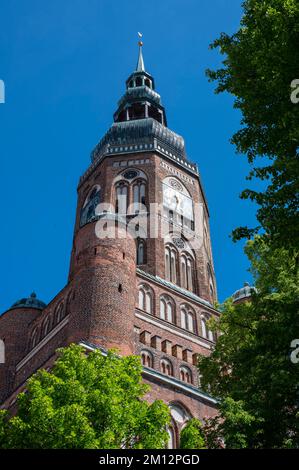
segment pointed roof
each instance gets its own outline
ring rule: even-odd
[[[145,69],[142,51],[143,44],[139,41],[139,54],[136,68],[130,75],[126,81],[126,91],[118,102],[118,107],[113,116],[114,122],[94,149],[91,154],[91,159],[94,166],[102,159],[109,155],[153,152],[154,151],[158,152],[171,161],[188,171],[199,178],[197,165],[187,159],[183,137],[170,130],[167,126],[167,122],[165,109],[162,104],[160,96],[155,89],[154,77]],[[82,184],[88,174],[87,172],[80,178],[80,184]],[[138,33],[140,39],[142,34]]]
[[[138,42],[139,47],[139,51],[138,60],[136,68],[136,72],[145,72],[144,60],[143,57],[142,50],[143,42],[141,41]]]

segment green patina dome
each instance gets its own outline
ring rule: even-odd
[[[243,287],[235,292],[232,296],[234,302],[239,300],[248,298],[252,297],[252,293],[257,291],[255,287],[250,285],[248,282],[245,282]]]
[[[15,302],[11,307],[11,309],[18,308],[31,308],[43,310],[46,306],[46,304],[42,301],[38,299],[35,292],[34,292],[27,298],[23,298]]]

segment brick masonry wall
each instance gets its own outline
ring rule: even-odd
[[[17,363],[23,356],[25,352],[27,337],[26,333],[28,330],[31,323],[37,318],[41,317],[41,311],[27,308],[25,309],[14,309],[6,311],[0,318],[0,338],[4,341],[5,347],[5,363],[0,365],[0,402],[14,389],[15,371],[15,367]]]
[[[107,348],[117,348],[123,354],[131,354],[133,350],[133,332],[136,283],[136,251],[134,239],[129,236],[123,239],[124,233],[122,227],[118,226],[116,239],[109,238],[100,240],[95,235],[95,222],[83,227],[76,235],[76,259],[73,266],[76,271],[75,281],[76,300],[74,304],[70,329],[70,337],[72,341],[77,342],[83,339],[87,340],[93,344]]]
[[[219,315],[214,309],[193,300],[181,293],[151,281],[136,272],[136,245],[132,235],[125,238],[99,240],[95,232],[96,222],[90,223],[80,228],[80,217],[81,209],[90,190],[96,183],[101,186],[102,201],[115,204],[114,179],[126,168],[136,168],[147,175],[147,203],[163,203],[162,181],[167,176],[178,177],[191,194],[193,201],[203,203],[204,215],[208,231],[208,211],[199,180],[173,163],[166,162],[160,155],[153,153],[123,155],[105,158],[78,188],[78,200],[68,284],[50,303],[43,311],[15,310],[9,311],[0,317],[0,339],[5,338],[7,362],[4,366],[0,365],[1,400],[6,399],[4,406],[14,401],[17,391],[25,385],[27,378],[39,368],[51,365],[57,348],[75,342],[85,341],[96,346],[107,348],[116,348],[123,354],[139,353],[143,350],[149,351],[153,358],[153,368],[161,373],[161,359],[168,358],[173,366],[173,377],[179,380],[181,366],[191,369],[194,387],[198,385],[196,358],[197,353],[209,354],[214,343],[203,337],[200,327],[200,314]],[[170,403],[180,403],[192,415],[202,418],[216,414],[215,406],[202,398],[198,398],[173,386],[168,386],[161,378],[146,379],[152,388],[147,397],[151,401],[158,398]],[[147,261],[141,268],[149,274],[165,278],[164,241],[160,234],[157,238],[147,240]],[[203,245],[196,251],[196,293],[203,299],[212,302],[208,281],[207,262],[212,260],[209,253],[210,237],[208,232],[208,247]],[[138,309],[138,286],[140,282],[149,285],[154,293],[154,307],[151,315]],[[171,295],[175,305],[175,326],[159,318],[159,299],[162,294]],[[194,309],[197,327],[194,334],[182,329],[180,322],[180,307],[184,302]],[[37,344],[32,346],[32,334],[37,330]],[[122,226],[118,225],[119,236],[122,236]],[[119,167],[124,161],[127,166]]]

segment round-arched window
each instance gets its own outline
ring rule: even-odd
[[[146,350],[142,350],[140,356],[141,354],[141,359],[142,365],[147,367],[152,368],[153,366],[153,357],[152,353]]]
[[[137,265],[142,265],[146,263],[146,245],[145,241],[141,239],[137,239],[136,246],[136,261]]]
[[[80,218],[80,227],[81,227],[88,223],[92,221],[96,218],[96,216],[95,212],[96,208],[100,202],[100,187],[99,185],[95,185],[89,192],[88,196],[86,198],[81,211]]]
[[[181,308],[181,327],[191,332],[195,333],[196,329],[195,314],[192,308],[187,305],[183,305]]]
[[[180,380],[187,383],[192,384],[192,374],[191,370],[187,367],[186,366],[182,366],[181,368],[180,366]]]
[[[161,372],[166,375],[171,376],[173,376],[173,369],[171,361],[165,358],[162,358],[160,364],[161,368]]]
[[[139,286],[138,297],[138,305],[139,309],[151,314],[153,313],[153,293],[152,289],[148,286],[144,284],[143,284]]]
[[[162,295],[160,298],[160,318],[167,321],[171,323],[175,323],[174,312],[174,303],[172,299],[167,295]]]

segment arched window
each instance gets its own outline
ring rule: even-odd
[[[169,437],[168,439],[167,448],[170,449],[174,449],[177,447],[176,442],[176,436],[174,427],[174,423],[171,424],[171,425],[167,427],[167,432]]]
[[[142,365],[148,367],[152,368],[153,366],[153,357],[151,353],[148,351],[145,350],[141,351],[141,359]]]
[[[65,309],[64,310],[64,315],[62,316],[65,316],[69,314],[70,313],[70,309],[71,303],[74,298],[74,292],[72,291],[70,291],[67,296],[66,305]]]
[[[195,332],[195,316],[193,310],[187,306],[183,306],[181,309],[181,327],[191,332]]]
[[[214,343],[214,335],[213,331],[209,328],[208,329],[208,325],[206,323],[210,318],[204,315],[202,315],[202,317],[205,321],[205,327],[206,327],[205,331],[206,335],[205,333],[205,339],[206,337],[209,341],[213,341]]]
[[[192,373],[190,369],[184,366],[183,365],[180,369],[180,380],[184,382],[192,384]]]
[[[37,345],[38,339],[38,331],[37,326],[33,331],[31,337],[30,344],[30,348],[32,349]]]
[[[191,414],[179,403],[173,403],[168,407],[170,408],[171,416],[174,422],[179,424],[180,425],[184,425],[188,420],[192,418]]]
[[[49,333],[51,325],[50,322],[50,317],[48,316],[44,322],[43,324],[42,331],[42,335],[43,337],[47,335]]]
[[[202,383],[202,375],[200,372],[198,375],[198,386],[201,387]]]
[[[190,291],[193,291],[193,260],[190,256],[183,253],[181,256],[181,286],[186,289]]]
[[[121,214],[126,214],[128,213],[133,214],[145,209],[146,201],[146,189],[147,175],[139,169],[130,167],[118,174],[115,179],[115,212]]]
[[[164,358],[162,358],[160,364],[162,373],[169,376],[173,376],[173,371],[172,364],[168,359]]]
[[[170,264],[171,280],[174,283],[176,283],[177,279],[177,255],[175,250],[171,250],[171,260]]]
[[[201,318],[201,328],[202,336],[205,338],[207,338],[207,330],[206,321],[206,317],[202,315]]]
[[[183,254],[181,257],[181,286],[186,289],[187,289],[187,267],[186,258]]]
[[[190,260],[192,259],[188,257],[187,260],[187,288],[189,291],[193,291],[193,260]]]
[[[137,239],[136,250],[136,259],[137,265],[142,265],[146,263],[146,248],[145,241],[143,240]]]
[[[116,189],[116,201],[115,212],[121,214],[127,214],[128,202],[128,185],[121,181],[117,184]]]
[[[148,313],[153,313],[153,292],[151,288],[145,285],[142,285],[139,287],[138,302],[139,309],[143,310]]]
[[[5,344],[4,340],[0,339],[0,364],[4,364],[5,362]]]
[[[145,294],[144,289],[140,288],[139,291],[138,303],[139,309],[144,310],[145,300]]]
[[[148,313],[152,313],[152,293],[149,291],[147,291],[145,295],[145,311]]]
[[[170,280],[170,250],[167,246],[165,249],[165,276],[166,280]]]
[[[89,206],[87,212],[86,217],[87,221],[90,221],[92,218],[94,214],[94,208],[91,206]]]
[[[94,219],[96,215],[95,212],[96,208],[100,202],[100,187],[99,185],[95,185],[89,192],[87,197],[86,198],[81,211],[80,218],[80,227],[81,227]]]
[[[193,251],[190,243],[181,236],[175,232],[174,232],[166,236],[165,241],[165,279],[181,286],[185,289],[194,292],[194,284],[195,260]]]
[[[167,321],[171,323],[175,323],[174,314],[174,303],[172,299],[168,296],[167,295],[163,295],[160,299],[160,318]]]
[[[56,325],[57,324],[63,319],[64,315],[64,304],[65,303],[61,302],[57,305],[54,316],[55,320],[54,319]]]
[[[165,269],[166,279],[173,283],[177,283],[177,250],[173,247],[171,245],[167,245],[165,249]]]
[[[141,212],[139,211],[145,210],[146,201],[145,194],[146,186],[144,181],[140,180],[136,180],[133,185],[133,196],[134,212],[135,214]]]
[[[214,334],[212,330],[208,328],[207,323],[207,322],[209,319],[206,315],[202,315],[201,318],[201,324],[202,336],[205,338],[210,339],[208,340],[214,342]]]
[[[166,303],[164,299],[160,299],[160,318],[164,320],[166,320]]]
[[[94,187],[91,191],[88,197],[88,201],[89,201],[93,200],[96,195],[97,194],[99,189],[97,188],[99,187]]]

